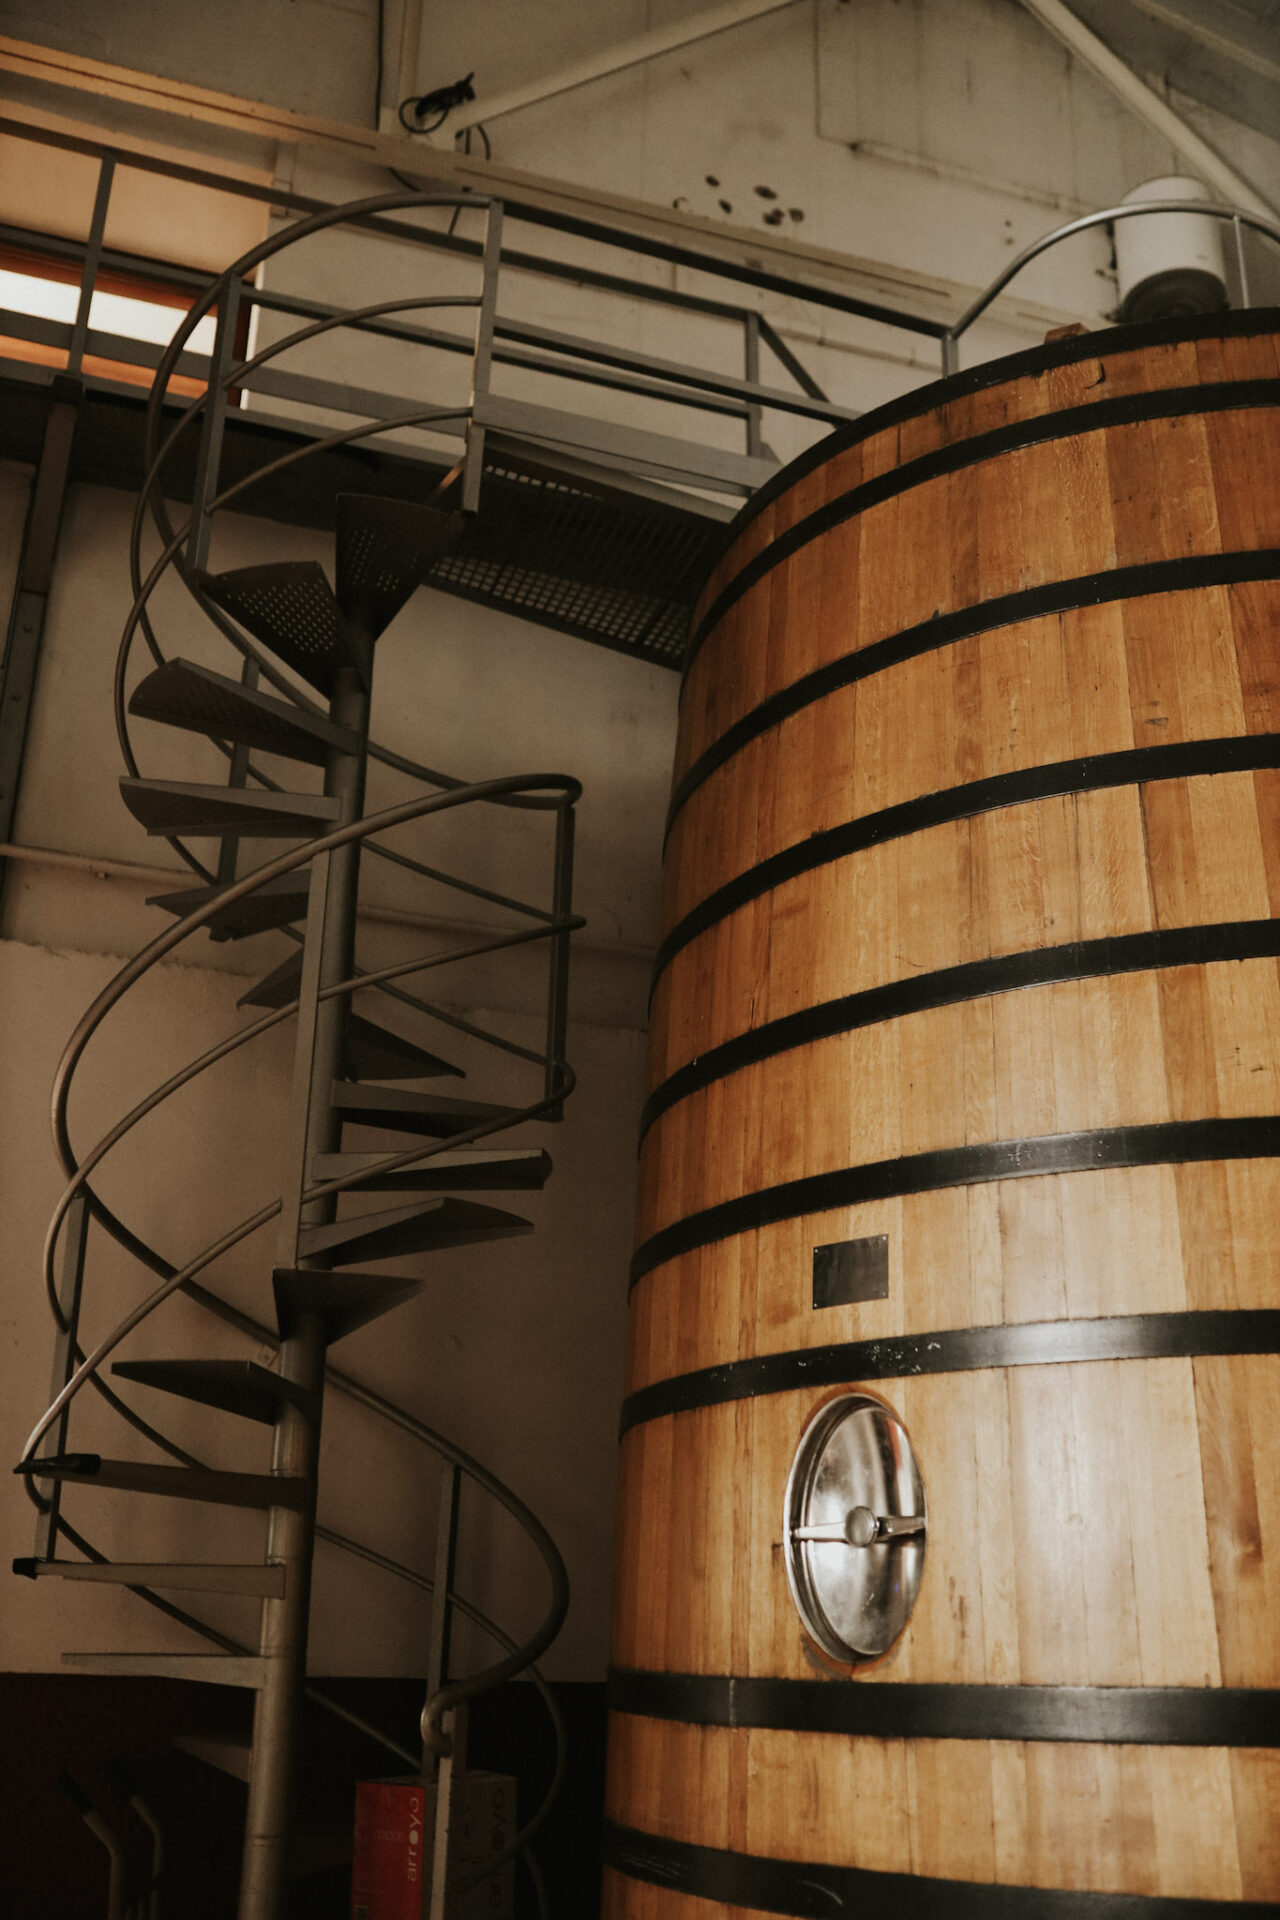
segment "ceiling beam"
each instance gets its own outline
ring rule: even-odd
[[[1233,167],[1093,32],[1062,0],[1020,0],[1024,7],[1116,94],[1119,99],[1173,147],[1199,177],[1229,203],[1274,220],[1278,213]]]
[[[441,138],[451,143],[457,133],[539,103],[768,14],[796,4],[798,0],[731,0],[727,3],[669,23],[563,67],[532,82],[468,104],[450,114],[446,128],[441,128]]]
[[[394,137],[363,127],[322,118],[0,35],[0,70],[91,99],[113,101],[181,121],[209,124],[275,141],[284,147],[319,148],[355,164],[395,169],[442,190],[466,190],[616,227],[621,246],[627,233],[698,251],[713,261],[813,283],[852,297],[881,301],[903,311],[941,322],[950,321],[972,298],[973,287],[903,266],[815,246],[768,229],[749,229],[582,184],[432,147],[428,141],[403,134]],[[107,141],[125,155],[129,143],[108,134]]]

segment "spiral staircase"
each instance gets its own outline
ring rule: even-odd
[[[255,1699],[240,1920],[275,1920],[288,1909],[292,1780],[303,1699],[350,1721],[438,1788],[436,1847],[422,1912],[442,1920],[465,1885],[449,1877],[448,1806],[464,1756],[467,1701],[528,1671],[560,1732],[558,1710],[534,1663],[558,1633],[568,1603],[564,1564],[545,1530],[514,1492],[449,1440],[331,1364],[329,1350],[353,1330],[403,1305],[425,1282],[379,1271],[378,1263],[527,1234],[531,1223],[489,1197],[541,1187],[551,1169],[545,1150],[499,1139],[527,1120],[558,1121],[574,1079],[564,1057],[572,864],[574,780],[542,773],[465,784],[378,747],[368,736],[376,642],[421,582],[455,547],[463,519],[435,502],[346,493],[336,499],[333,585],[317,562],[292,560],[216,573],[205,566],[215,516],[249,481],[218,489],[218,409],[247,364],[229,348],[239,261],[191,314],[158,369],[149,415],[148,470],[131,541],[135,596],[116,664],[116,719],[126,767],[121,795],[142,828],[168,841],[193,872],[193,886],[154,901],[175,918],[104,989],[71,1035],[54,1086],[54,1134],[67,1182],[47,1234],[43,1276],[56,1328],[53,1392],[17,1467],[38,1510],[34,1553],[14,1565],[25,1576],[121,1585],[198,1638],[200,1653],[71,1655],[83,1670],[205,1680],[247,1688]],[[296,1031],[280,1194],[193,1255],[168,1258],[113,1212],[94,1185],[97,1169],[141,1121],[210,1068],[289,1020]],[[88,1152],[73,1147],[67,1119],[71,1085],[87,1046],[120,1002],[193,935],[238,941],[269,931],[286,934],[294,950],[241,998],[251,1017],[124,1114]],[[421,1753],[372,1728],[305,1678],[312,1554],[318,1538],[431,1595]],[[417,1443],[440,1486],[433,1578],[316,1521],[321,1409],[336,1396],[356,1403]],[[381,857],[516,916],[517,924],[416,959],[362,971],[355,943],[362,855]],[[266,1516],[260,1561],[126,1563],[108,1558],[64,1508],[71,1488],[86,1512],[103,1493],[247,1509]],[[428,866],[380,843],[390,829],[468,809],[549,815],[549,900],[534,906]],[[550,1591],[541,1626],[519,1645],[453,1587],[459,1488],[464,1477],[514,1517],[542,1556]],[[406,978],[539,941],[548,953],[545,1050],[524,1047],[404,988]],[[274,1365],[195,1352],[130,1359],[128,1338],[178,1294],[278,1356]],[[271,1432],[257,1471],[228,1470],[196,1457],[154,1423],[150,1409],[172,1395]],[[163,652],[148,610],[157,584],[172,568],[236,652],[238,677]],[[91,1348],[81,1337],[81,1312],[100,1235],[154,1276],[153,1290]],[[441,1025],[540,1079],[535,1099],[483,1101],[435,1091],[461,1071],[433,1048]],[[131,739],[135,720],[211,740],[228,764],[225,784],[145,778]],[[216,305],[223,349],[209,387],[165,434],[164,390],[192,325]],[[261,1257],[264,1316],[251,1316],[205,1284],[205,1272],[256,1233],[275,1236]],[[109,1457],[74,1449],[72,1404],[89,1390],[159,1458]],[[201,489],[186,525],[174,528],[163,499],[164,465],[186,432],[201,428]],[[253,1598],[261,1608],[256,1645],[239,1641],[167,1596],[198,1591]],[[452,1613],[478,1621],[502,1655],[477,1675],[449,1676]],[[396,805],[365,812],[365,772],[372,756],[411,776],[419,790]],[[380,993],[415,1012],[423,1035],[411,1040],[354,1008]],[[519,1851],[546,1901],[528,1845],[551,1794],[492,1867]],[[351,1151],[349,1128],[385,1132],[386,1152]],[[161,554],[144,578],[141,556],[147,514],[161,539]],[[154,665],[129,693],[131,652],[141,637]],[[254,761],[262,753],[299,770],[286,789]],[[286,849],[243,872],[248,846],[264,838]],[[218,842],[215,867],[196,858],[185,837]],[[331,442],[313,437],[285,458],[300,460]],[[362,1212],[338,1207],[341,1195],[373,1196]],[[290,243],[295,228],[266,242],[259,258]]]

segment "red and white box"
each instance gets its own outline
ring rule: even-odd
[[[352,1920],[423,1920],[429,1895],[435,1824],[435,1789],[414,1778],[357,1782],[351,1908]],[[472,1874],[507,1846],[515,1831],[516,1781],[510,1776],[480,1771],[465,1772],[454,1788],[451,1881]],[[515,1864],[510,1860],[449,1902],[448,1920],[512,1920]]]

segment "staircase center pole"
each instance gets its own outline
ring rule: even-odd
[[[308,1494],[301,1507],[274,1507],[270,1514],[267,1560],[286,1567],[285,1595],[263,1601],[259,1648],[264,1670],[255,1709],[239,1920],[281,1920],[284,1904],[297,1728],[305,1677],[321,1414],[327,1342],[326,1324],[320,1313],[299,1312],[280,1348],[280,1372],[303,1389],[304,1405],[284,1408],[275,1430],[272,1471],[304,1478]],[[297,1258],[298,1229],[327,1223],[337,1210],[334,1196],[302,1205],[300,1197],[312,1155],[337,1149],[342,1126],[332,1104],[332,1084],[342,1073],[347,1007],[345,998],[317,1001],[318,990],[352,976],[359,867],[358,843],[329,856],[317,956],[306,955],[299,1005],[298,1074],[306,1079],[305,1109],[299,1107],[287,1153],[285,1204],[281,1227],[281,1265],[325,1269],[327,1260]],[[334,751],[326,768],[325,790],[340,801],[339,825],[355,821],[363,811],[369,693],[353,667],[336,668],[330,710],[333,719],[356,733],[362,745],[357,753]],[[309,918],[308,940],[317,938]]]

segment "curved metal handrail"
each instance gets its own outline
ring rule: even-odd
[[[947,373],[958,371],[958,344],[961,337],[1027,264],[1062,241],[1095,227],[1147,214],[1174,213],[1196,213],[1232,223],[1238,230],[1245,225],[1280,245],[1280,222],[1231,204],[1195,199],[1174,198],[1148,201],[1128,202],[1085,215],[1058,227],[1025,247],[1000,273],[942,337]]]
[[[162,539],[169,539],[171,524],[158,489],[159,470],[170,446],[198,404],[186,409],[163,450],[159,449],[160,418],[165,394],[180,355],[198,322],[218,303],[221,288],[234,277],[241,279],[273,254],[331,226],[387,209],[437,205],[487,209],[496,203],[491,196],[413,190],[375,196],[311,214],[274,234],[235,260],[190,309],[159,360],[148,399],[145,438],[149,468],[134,519],[149,506]],[[201,604],[227,638],[248,657],[254,657],[271,682],[299,705],[310,706],[274,669],[227,626],[220,613],[201,598]],[[370,740],[370,755],[384,764],[433,785],[453,786],[453,780]],[[335,444],[425,422],[405,416],[379,421],[347,436],[335,436],[300,449],[298,457],[309,457]],[[371,317],[378,309],[356,310],[320,324],[315,331],[348,323],[352,318]],[[251,484],[289,463],[287,459],[260,469],[244,484]],[[145,631],[158,664],[162,659],[148,626]],[[226,503],[225,495],[210,503],[209,512]],[[235,385],[234,372],[223,384]],[[131,564],[136,544],[131,538]]]
[[[270,880],[293,871],[320,855],[363,840],[370,834],[505,791],[555,789],[567,798],[580,796],[581,784],[567,775],[506,776],[454,792],[424,796],[349,823],[282,854],[213,896],[156,936],[106,984],[73,1030],[54,1075],[52,1102],[53,1132],[60,1160],[73,1179],[64,1197],[67,1206],[84,1184],[73,1170],[78,1169],[67,1128],[67,1105],[71,1078],[94,1033],[107,1015],[141,977],[226,906],[248,896]],[[24,1459],[84,1383],[84,1376],[95,1367],[180,1284],[171,1277],[148,1300],[135,1307],[74,1374],[50,1406],[23,1448]],[[215,1243],[218,1252],[200,1255],[190,1269],[195,1274],[279,1211],[279,1202],[251,1216],[253,1226],[242,1224]],[[387,1159],[386,1170],[426,1155],[411,1152]],[[530,1114],[555,1104],[558,1097],[535,1103]],[[46,1261],[52,1258],[56,1229],[46,1250]],[[494,1131],[493,1122],[480,1131]],[[67,1210],[62,1206],[58,1226]]]
[[[584,921],[561,910],[549,913],[429,868],[377,843],[375,837],[395,826],[477,802],[568,813],[582,789],[568,776],[534,775],[467,783],[369,742],[372,756],[437,789],[319,836],[230,883],[158,936],[116,974],[75,1027],[55,1076],[51,1114],[56,1148],[68,1181],[50,1224],[43,1256],[45,1287],[56,1322],[68,1332],[52,1273],[63,1225],[78,1195],[97,1224],[160,1282],[87,1353],[72,1336],[70,1375],[29,1436],[19,1468],[28,1493],[41,1508],[48,1505],[34,1484],[33,1451],[81,1390],[90,1385],[145,1438],[184,1465],[202,1464],[133,1410],[101,1377],[104,1361],[147,1317],[178,1291],[260,1342],[278,1344],[277,1336],[202,1284],[197,1276],[279,1214],[278,1200],[258,1209],[178,1268],[118,1219],[90,1182],[98,1166],[134,1127],[198,1075],[295,1014],[296,1006],[273,1009],[200,1054],[131,1108],[78,1160],[69,1135],[68,1104],[71,1081],[96,1031],[134,985],[219,912],[275,879],[353,842],[538,922],[458,949],[360,974],[322,990],[325,1000],[371,986],[396,993],[390,982],[407,975],[544,938],[562,939]],[[124,695],[134,640],[140,632],[158,666],[166,659],[150,620],[149,601],[159,581],[173,564],[206,616],[262,677],[303,710],[319,710],[201,591],[182,555],[195,523],[232,504],[254,483],[312,456],[401,427],[464,426],[471,408],[424,407],[323,435],[266,463],[197,505],[182,527],[174,528],[163,499],[165,462],[209,405],[210,388],[194,400],[161,441],[163,402],[174,366],[199,319],[224,298],[231,281],[282,248],[361,213],[389,206],[456,205],[461,197],[411,191],[317,212],[249,250],[197,299],[162,355],[147,407],[147,471],[129,535],[133,597],[117,657],[114,690],[116,727],[126,768],[138,774]],[[519,1644],[463,1597],[450,1591],[447,1601],[495,1638],[504,1655],[462,1684],[468,1699],[528,1670],[549,1710],[555,1742],[553,1777],[542,1804],[500,1856],[520,1855],[549,1809],[566,1767],[562,1717],[535,1664],[562,1626],[568,1603],[568,1576],[556,1545],[531,1509],[472,1456],[351,1376],[327,1366],[326,1383],[451,1464],[510,1514],[541,1558],[550,1585],[546,1609],[536,1632]],[[568,1064],[457,1021],[480,1038],[538,1064],[547,1076],[543,1098],[440,1141],[380,1157],[357,1171],[305,1187],[306,1201],[365,1186],[382,1176],[559,1108],[575,1082]],[[226,390],[281,355],[342,326],[417,308],[478,306],[483,296],[438,295],[379,302],[326,316],[295,329],[215,376]],[[429,1590],[434,1583],[374,1549],[321,1526],[316,1537]],[[130,1589],[196,1634],[229,1651],[243,1651],[223,1633],[145,1587]],[[416,1756],[310,1685],[308,1695],[416,1766]],[[163,549],[143,578],[142,535],[149,510]],[[428,1700],[423,1714],[437,1730],[457,1683]],[[216,885],[216,876],[174,835],[169,843],[192,870]],[[59,1531],[90,1558],[102,1558],[92,1544],[59,1516]],[[544,1912],[545,1897],[534,1860],[524,1855]],[[247,776],[271,788],[277,784],[250,763]],[[414,999],[428,1014],[444,1013]]]
[[[117,1224],[88,1183],[90,1173],[127,1132],[181,1086],[297,1011],[293,1007],[273,1010],[199,1056],[140,1102],[77,1164],[67,1129],[67,1102],[72,1076],[96,1030],[134,984],[232,899],[248,896],[270,880],[340,846],[413,818],[448,810],[507,790],[553,787],[567,806],[581,793],[580,783],[566,776],[513,776],[444,794],[429,795],[350,824],[264,864],[164,931],[110,981],[73,1032],[54,1080],[54,1124],[60,1157],[72,1178],[55,1211],[46,1241],[45,1281],[56,1318],[65,1325],[50,1279],[61,1225],[76,1194],[84,1193],[95,1215],[113,1234]],[[399,1427],[456,1467],[509,1512],[543,1559],[552,1588],[539,1630],[519,1645],[468,1602],[460,1608],[507,1648],[506,1657],[468,1680],[468,1698],[532,1668],[560,1631],[568,1606],[568,1574],[553,1540],[531,1509],[472,1456],[361,1383],[329,1367],[328,1383]],[[98,1370],[111,1351],[171,1294],[278,1213],[278,1201],[240,1223],[182,1269],[175,1270],[89,1354],[84,1356],[25,1444],[20,1470],[54,1421],[86,1383],[104,1387]],[[389,1155],[359,1172],[308,1188],[308,1198],[350,1189],[387,1172],[532,1117],[564,1100],[573,1085],[572,1071],[562,1066],[550,1095],[512,1115],[476,1127],[436,1145]],[[521,930],[461,951],[402,963],[380,970],[378,978],[391,978],[564,932],[584,922],[573,916],[568,921]],[[552,1719],[556,1753],[551,1783],[540,1807],[502,1852],[502,1860],[521,1854],[547,1814],[564,1775],[563,1726],[559,1709],[539,1675],[534,1675]],[[416,1765],[416,1757],[361,1719],[310,1686],[307,1695]],[[225,1635],[141,1587],[135,1591],[196,1632],[236,1651]],[[411,1579],[425,1580],[401,1565],[323,1527],[318,1536]],[[372,976],[355,975],[324,990],[326,999],[358,991]],[[83,1536],[67,1533],[89,1555],[97,1554]],[[269,1328],[253,1327],[254,1335],[274,1344]],[[179,1451],[152,1429],[151,1436],[170,1452]],[[39,1505],[44,1505],[27,1473],[24,1482]],[[127,1419],[133,1411],[107,1390]]]

